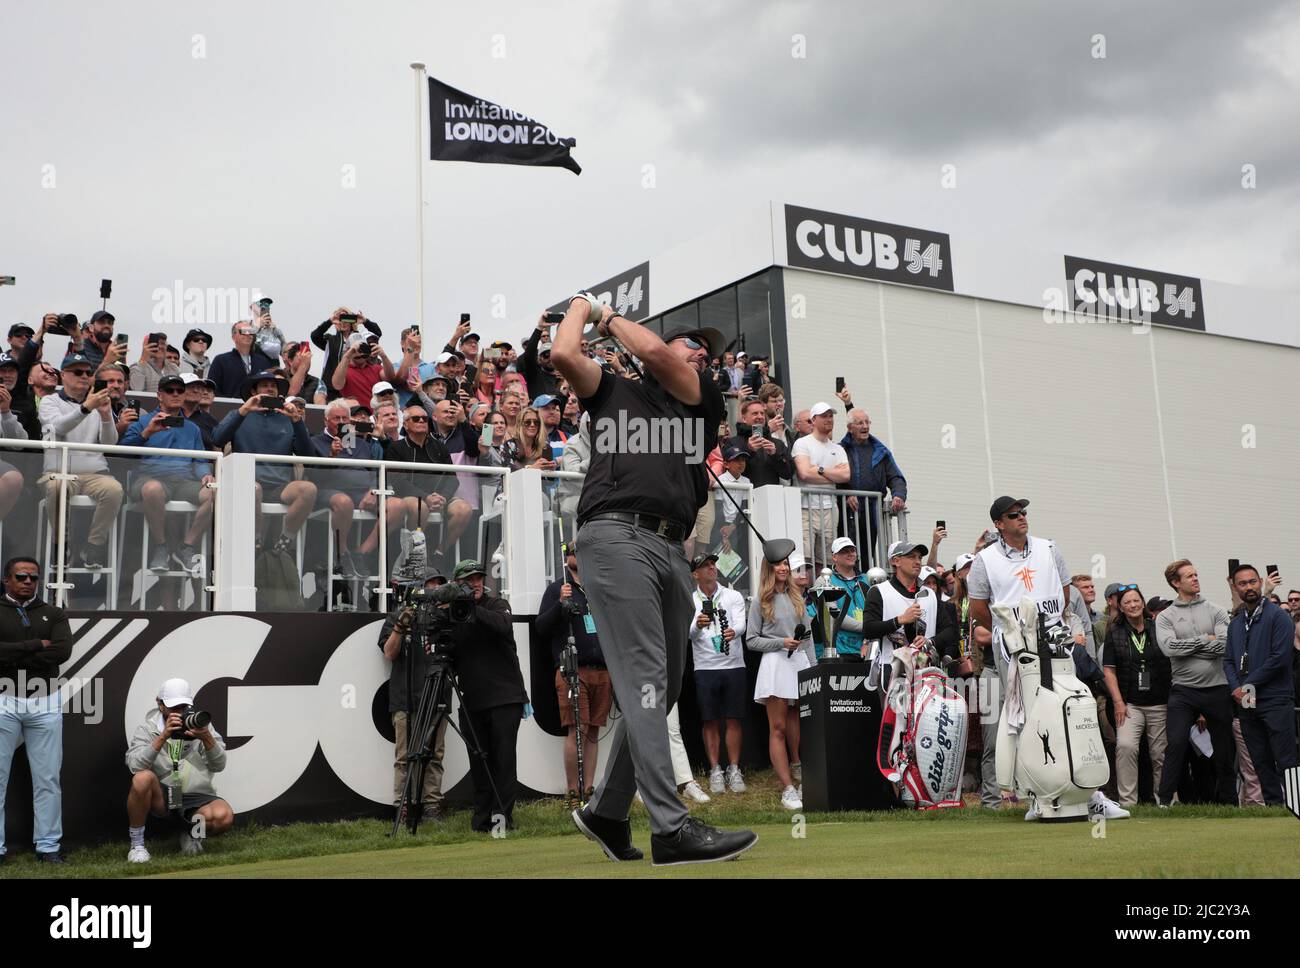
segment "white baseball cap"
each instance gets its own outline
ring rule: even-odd
[[[798,553],[793,553],[788,557],[787,561],[791,571],[796,571],[802,568],[809,566],[809,563],[805,560],[803,555]]]
[[[938,572],[932,566],[923,566],[920,570],[917,583],[922,584],[931,577],[937,576]]]
[[[828,404],[824,402],[817,402],[810,410],[810,417],[815,418],[827,412],[833,412],[833,408]]]
[[[835,539],[831,546],[831,554],[838,553],[846,548],[852,548],[856,551],[856,545],[850,537],[844,536]]]
[[[157,698],[168,708],[174,708],[180,706],[193,705],[193,696],[189,681],[179,678],[174,678],[165,681],[160,688]]]
[[[974,560],[975,556],[969,553],[964,553],[958,557],[953,568],[953,572],[959,572],[964,568],[972,564]]]
[[[443,364],[452,360],[462,358],[449,351],[445,351],[437,357],[435,362],[438,364]]]
[[[374,384],[372,388],[372,396],[379,396],[380,394],[394,392],[396,392],[392,384],[386,381],[379,381]]]

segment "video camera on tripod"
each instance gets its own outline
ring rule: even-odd
[[[401,607],[410,611],[411,635],[424,644],[427,653],[451,659],[454,647],[452,634],[455,627],[472,621],[474,612],[474,593],[469,589],[455,582],[433,588],[414,586],[404,589],[401,594]]]

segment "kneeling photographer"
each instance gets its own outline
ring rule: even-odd
[[[389,711],[395,734],[394,769],[394,804],[400,815],[408,771],[408,742],[410,721],[419,701],[428,668],[428,655],[422,644],[413,640],[420,605],[414,596],[401,594],[404,589],[416,587],[395,584],[397,606],[390,613],[380,631],[378,645],[392,665],[389,683]],[[418,795],[423,819],[442,820],[442,785],[447,719],[438,723],[420,789],[412,791],[412,800]],[[426,594],[446,584],[446,577],[435,573],[425,580],[423,587]]]
[[[128,862],[141,864],[152,859],[144,844],[145,823],[150,815],[161,818],[170,814],[187,825],[180,838],[183,855],[201,853],[204,839],[225,832],[233,825],[234,815],[230,805],[216,794],[212,776],[225,769],[227,758],[224,740],[212,725],[210,714],[192,709],[193,695],[187,680],[174,678],[163,683],[156,698],[156,709],[150,709],[136,730],[125,758],[133,776],[127,803],[130,843]]]
[[[467,558],[456,565],[451,583],[430,593],[426,599],[434,605],[435,615],[431,637],[437,651],[446,651],[454,669],[460,698],[459,729],[469,751],[474,804],[470,827],[477,832],[491,833],[499,827],[494,821],[499,813],[507,830],[513,826],[512,814],[516,793],[516,741],[527,698],[517,654],[510,605],[502,598],[484,589],[485,571],[477,561]]]

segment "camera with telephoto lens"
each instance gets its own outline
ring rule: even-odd
[[[432,656],[450,661],[454,656],[453,632],[456,626],[473,621],[474,595],[472,591],[456,582],[430,589],[413,585],[402,592],[402,608],[412,609],[411,632],[425,642],[426,651]]]
[[[203,711],[190,709],[185,712],[179,714],[182,724],[180,729],[172,734],[172,738],[185,739],[193,739],[193,731],[207,728],[212,718],[210,713]]]

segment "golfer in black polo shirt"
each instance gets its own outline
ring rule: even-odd
[[[665,717],[678,698],[693,611],[692,584],[682,545],[708,495],[704,458],[713,449],[724,410],[722,396],[706,372],[708,360],[722,352],[725,340],[714,330],[679,330],[660,338],[583,293],[573,298],[552,344],[552,361],[581,399],[591,418],[591,459],[579,503],[578,562],[621,714],[613,737],[610,767],[587,807],[573,812],[575,824],[613,860],[636,860],[644,855],[631,844],[628,811],[638,788],[650,815],[652,860],[657,865],[732,859],[757,841],[752,831],[725,832],[692,819],[677,796]],[[589,321],[597,321],[600,335],[613,335],[644,365],[644,380],[634,381],[614,376],[581,352],[582,330]]]

